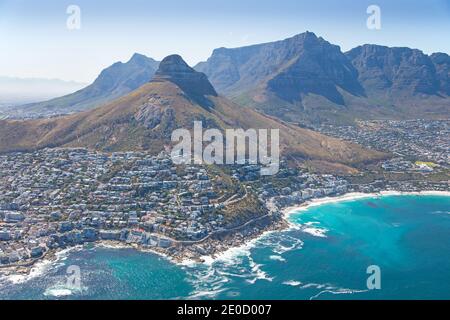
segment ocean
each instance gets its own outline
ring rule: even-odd
[[[181,265],[174,264],[160,256],[131,249],[117,249],[93,246],[75,249],[60,254],[58,261],[51,263],[40,263],[30,277],[12,277],[0,279],[0,299],[250,299],[413,299],[450,299],[450,197],[425,195],[404,195],[364,198],[323,204],[290,214],[291,229],[283,231],[272,232],[239,248],[232,249],[214,259],[209,259],[203,264],[188,263]],[[367,285],[371,266],[377,268],[377,289]],[[79,271],[78,282],[70,281],[73,268]]]

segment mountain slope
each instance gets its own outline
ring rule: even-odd
[[[89,86],[74,93],[44,102],[36,103],[14,108],[14,112],[26,115],[38,115],[45,116],[57,114],[64,114],[87,110],[125,95],[151,80],[158,67],[159,62],[140,54],[134,54],[132,58],[126,63],[118,62],[102,71],[96,80]]]
[[[197,65],[196,70],[206,73],[220,93],[224,94],[240,104],[249,106],[285,120],[295,122],[327,122],[350,123],[356,118],[368,119],[375,118],[387,119],[448,117],[450,109],[449,87],[450,89],[448,55],[444,54],[426,55],[418,50],[406,48],[393,48],[371,45],[358,47],[344,54],[338,47],[308,32],[284,40],[270,43],[233,49],[217,48],[208,60]]]
[[[265,90],[288,102],[301,101],[302,95],[313,94],[321,95],[338,104],[343,104],[343,99],[336,87],[341,88],[356,95],[362,95],[363,91],[357,80],[357,71],[340,50],[338,46],[333,45],[309,31],[282,41],[234,49],[221,48],[214,51],[212,56],[207,62],[198,64],[195,69],[207,74],[213,84],[220,92],[236,94],[257,89]]]
[[[0,151],[5,152],[50,147],[86,147],[107,151],[144,150],[155,153],[163,150],[165,146],[171,145],[171,133],[178,128],[192,129],[194,121],[202,121],[205,128],[217,128],[221,130],[228,128],[280,129],[281,152],[291,160],[300,162],[308,160],[319,161],[344,170],[352,171],[347,167],[385,157],[380,153],[365,149],[357,145],[345,142],[308,130],[286,124],[247,108],[243,108],[222,97],[217,95],[205,75],[194,71],[178,56],[170,56],[162,61],[154,80],[124,97],[96,109],[58,118],[26,121],[0,121]]]
[[[389,95],[412,96],[418,94],[435,95],[439,93],[439,82],[432,59],[419,50],[407,48],[392,48],[375,45],[364,45],[351,50],[346,55],[358,71],[358,80],[363,85],[366,90],[376,94],[380,93]]]

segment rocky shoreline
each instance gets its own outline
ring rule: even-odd
[[[249,242],[262,236],[268,232],[281,231],[289,228],[288,218],[290,214],[315,206],[327,203],[356,200],[356,199],[395,195],[427,195],[450,196],[450,192],[446,191],[398,192],[400,191],[385,191],[378,193],[348,193],[340,196],[319,198],[299,204],[298,206],[293,206],[279,209],[279,214],[274,213],[267,215],[267,219],[256,220],[240,229],[233,232],[226,232],[206,239],[196,244],[187,245],[178,243],[168,249],[151,247],[115,241],[102,240],[90,243],[95,246],[120,249],[123,248],[130,248],[144,252],[150,252],[161,256],[176,264],[186,264],[187,262],[204,263],[208,258],[212,258],[233,248],[239,247]],[[36,264],[46,261],[52,263],[58,260],[58,254],[63,251],[82,247],[80,246],[75,246],[71,248],[49,250],[43,256],[19,265],[3,266],[0,269],[0,277],[6,277],[16,275],[29,275]],[[270,209],[274,211],[275,207]]]
[[[184,264],[188,262],[203,263],[208,258],[224,252],[232,248],[241,246],[247,242],[257,238],[270,231],[279,231],[288,228],[288,224],[279,213],[271,215],[267,215],[267,219],[257,220],[242,228],[233,232],[224,232],[208,238],[196,244],[187,245],[180,242],[169,248],[152,247],[136,244],[129,244],[124,242],[107,240],[100,240],[81,245],[60,249],[52,249],[47,251],[43,256],[24,263],[13,265],[1,266],[0,271],[0,278],[18,275],[24,276],[29,275],[37,264],[45,262],[52,263],[58,261],[58,253],[67,250],[72,250],[77,248],[81,248],[88,244],[101,247],[120,249],[131,248],[143,252],[147,252],[157,254],[176,264]]]

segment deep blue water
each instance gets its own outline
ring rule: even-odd
[[[184,298],[203,299],[444,299],[450,299],[450,197],[436,196],[385,196],[380,198],[369,198],[325,204],[309,208],[290,217],[293,226],[290,230],[271,233],[243,248],[236,249],[206,264],[177,266],[154,254],[138,252],[130,249],[86,248],[69,252],[56,263],[47,266],[42,274],[23,282],[13,283],[5,279],[0,280],[0,299],[180,299]],[[381,290],[367,290],[367,268],[372,265],[380,266],[381,274]],[[67,285],[67,267],[77,265],[81,272],[81,288],[75,288]]]

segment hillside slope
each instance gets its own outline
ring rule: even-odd
[[[191,68],[178,56],[170,56],[163,60],[153,81],[141,87],[128,95],[96,109],[58,118],[24,121],[0,121],[0,152],[28,150],[49,147],[85,147],[106,151],[143,150],[156,153],[171,145],[171,133],[178,128],[192,129],[194,121],[202,121],[205,128],[216,128],[223,130],[229,128],[280,129],[281,154],[293,161],[302,162],[309,160],[326,162],[331,167],[351,171],[350,167],[369,161],[380,159],[386,155],[356,145],[325,136],[315,132],[284,123],[250,109],[243,108],[223,97],[218,96],[204,74],[196,72]]]
[[[15,115],[22,115],[28,117],[35,115],[38,116],[50,116],[62,114],[67,114],[91,109],[125,95],[138,88],[142,85],[149,82],[158,68],[159,62],[140,54],[134,54],[132,58],[126,63],[118,62],[103,70],[94,82],[90,85],[74,93],[47,101],[15,107],[11,110],[10,114]]]

